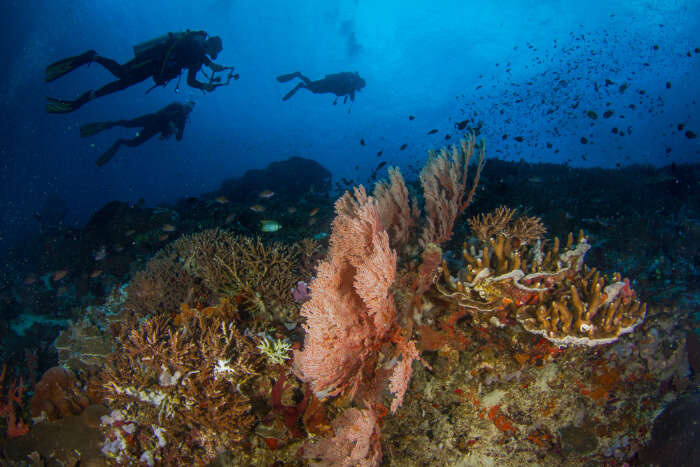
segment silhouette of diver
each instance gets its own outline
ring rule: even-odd
[[[366,83],[364,79],[360,77],[359,72],[343,72],[326,75],[323,79],[313,81],[299,72],[289,73],[276,78],[278,82],[287,82],[295,78],[299,78],[303,81],[285,95],[282,100],[286,101],[292,97],[299,89],[307,89],[316,94],[325,93],[332,93],[337,96],[333,103],[335,105],[337,102],[337,97],[345,96],[343,103],[347,103],[348,95],[352,101],[354,101],[355,93],[365,87]]]
[[[188,117],[194,106],[194,102],[190,101],[185,104],[174,102],[154,113],[147,114],[130,120],[123,120],[89,123],[80,127],[80,137],[87,137],[117,126],[128,128],[141,128],[134,139],[119,139],[95,161],[99,167],[110,161],[122,144],[131,147],[139,146],[160,132],[160,139],[167,139],[174,133],[177,141],[182,140],[184,128]]]
[[[46,110],[50,113],[66,113],[74,111],[92,99],[119,91],[152,77],[155,84],[149,91],[159,85],[165,86],[169,81],[180,76],[183,69],[187,69],[187,83],[192,87],[208,92],[213,91],[216,87],[229,84],[231,79],[238,79],[238,74],[233,74],[233,67],[222,66],[213,62],[223,48],[221,38],[217,36],[208,37],[205,31],[187,31],[177,33],[170,33],[134,46],[134,58],[124,64],[120,64],[113,60],[99,55],[92,49],[80,55],[64,59],[49,65],[46,69],[45,81],[53,81],[83,65],[97,62],[119,79],[103,86],[95,91],[91,90],[84,93],[77,99],[72,101],[51,98],[47,98]],[[205,64],[212,72],[207,83],[200,82],[195,77]],[[226,82],[222,83],[216,72],[230,70]]]

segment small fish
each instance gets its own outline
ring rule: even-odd
[[[219,204],[224,204],[229,203],[229,199],[225,196],[222,195],[215,198],[215,202]]]
[[[231,213],[226,217],[225,222],[225,224],[229,224],[233,222],[234,221],[236,217],[235,213]]]
[[[173,232],[177,230],[177,229],[174,225],[170,224],[164,224],[162,227],[162,231],[165,232]]]
[[[383,150],[381,150],[377,152],[377,157],[381,157],[382,153],[383,155]]]
[[[309,213],[309,217],[313,217],[314,216],[319,212],[319,208],[317,207],[315,208],[313,208]]]
[[[405,143],[401,145],[400,150],[402,150],[402,151],[406,149],[407,148],[407,144]]]
[[[261,231],[264,232],[275,232],[281,229],[282,227],[280,223],[274,220],[262,220],[260,221],[261,227]]]
[[[158,239],[159,242],[162,242],[169,238],[169,234],[167,233],[163,233]]]
[[[415,119],[415,116],[411,115],[409,115],[408,119],[412,121],[413,120]]]
[[[387,162],[385,161],[383,161],[379,163],[375,169],[375,172],[379,170],[387,164]]]
[[[135,233],[137,232],[133,229],[131,229],[129,230],[125,233],[125,236],[130,237],[128,236],[132,236]]]
[[[438,129],[430,129],[432,130],[428,131],[427,135],[431,135],[437,133],[438,131]]]
[[[264,212],[265,211],[265,207],[259,204],[254,204],[256,205],[252,205],[250,208],[253,212],[260,213]]]
[[[121,253],[124,249],[124,247],[123,246],[119,244],[115,244],[113,247],[114,251],[117,253]]]
[[[297,212],[297,208],[293,206],[289,206],[287,209],[287,211],[289,214],[293,214]]]
[[[97,269],[93,271],[92,271],[89,277],[92,279],[94,279],[100,276],[103,272],[101,269]]]
[[[262,191],[257,195],[261,198],[264,199],[268,199],[275,195],[276,194],[272,191],[268,189]]]
[[[94,253],[93,257],[95,261],[100,261],[104,259],[107,255],[107,253],[105,245],[103,245]]]
[[[52,280],[56,282],[61,280],[67,276],[69,271],[64,269],[65,270],[60,270],[53,273],[51,277],[52,277]]]
[[[314,225],[316,223],[317,219],[318,218],[313,217],[309,219],[308,224],[310,226]]]
[[[367,145],[366,144],[364,139],[360,139],[360,144],[363,146]]]

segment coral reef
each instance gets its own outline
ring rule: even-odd
[[[36,386],[30,405],[32,417],[36,420],[46,418],[50,420],[79,414],[92,403],[98,402],[100,395],[92,393],[94,401],[86,395],[74,374],[69,370],[62,367],[53,367],[46,371]]]
[[[0,373],[0,417],[6,419],[6,433],[9,438],[13,438],[23,436],[29,431],[29,427],[24,422],[21,416],[21,409],[24,405],[23,395],[25,388],[21,377],[12,381],[7,389],[4,388],[7,371],[7,366],[3,364]],[[15,409],[20,409],[19,414]]]
[[[622,334],[628,333],[641,323],[646,313],[646,306],[636,299],[627,279],[623,281],[619,274],[615,274],[609,279],[604,278],[595,270],[584,267],[583,260],[591,246],[581,231],[575,244],[573,235],[569,234],[566,245],[560,249],[558,237],[548,246],[539,237],[544,231],[537,219],[511,220],[512,215],[502,209],[472,220],[472,225],[478,233],[479,245],[468,248],[466,242],[462,254],[466,265],[458,274],[459,278],[452,276],[445,261],[442,267],[442,280],[436,286],[443,298],[452,301],[473,314],[477,322],[503,326],[515,317],[529,332],[541,335],[557,345],[599,345],[613,342]]]
[[[279,321],[296,322],[297,308],[290,291],[298,281],[297,270],[298,259],[301,252],[298,246],[274,242],[265,243],[258,237],[254,238],[235,235],[219,229],[213,229],[182,237],[167,247],[170,252],[175,255],[183,270],[203,283],[215,295],[226,295],[232,298],[236,304],[263,319],[275,318]]]
[[[262,358],[250,340],[239,333],[234,323],[220,317],[199,313],[194,318],[182,320],[178,327],[169,318],[161,316],[152,317],[133,329],[128,329],[118,338],[120,351],[112,354],[102,376],[107,402],[113,413],[103,420],[107,437],[103,449],[104,453],[113,457],[117,462],[178,463],[209,462],[225,449],[232,447],[245,436],[252,426],[254,418],[251,414],[250,396],[255,390],[253,381],[262,369]]]

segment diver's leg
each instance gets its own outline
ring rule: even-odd
[[[112,128],[115,124],[115,122],[109,121],[101,122],[88,123],[81,126],[79,130],[81,137],[88,137],[96,134],[102,131]]]
[[[119,139],[106,151],[98,158],[96,162],[99,167],[103,166],[113,158],[117,151],[120,145],[125,145],[131,147],[138,146],[154,136],[159,131],[144,128],[139,134],[138,136],[132,139]]]
[[[94,92],[94,97],[99,97],[113,93],[127,88],[142,81],[143,81],[151,76],[150,70],[143,68],[131,69],[120,79],[109,83],[103,86]]]
[[[130,139],[123,139],[119,140],[121,144],[125,145],[129,147],[135,147],[140,145],[150,139],[157,134],[158,134],[158,130],[150,128],[144,128],[139,132],[137,137]]]
[[[154,114],[148,114],[129,120],[119,120],[118,125],[126,128],[143,127],[148,127],[153,122],[154,118]]]
[[[85,64],[92,62],[96,56],[96,51],[90,50],[83,54],[63,59],[53,63],[46,67],[45,81],[49,82],[57,79]]]
[[[101,65],[105,68],[116,77],[122,79],[126,77],[129,70],[128,63],[123,65],[119,63],[112,59],[107,58],[102,56],[97,55],[93,57],[93,61]]]

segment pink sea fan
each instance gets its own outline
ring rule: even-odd
[[[382,455],[377,414],[373,410],[350,408],[339,414],[333,422],[335,436],[321,439],[316,442],[305,447],[304,457],[320,460],[324,465],[337,466],[377,466],[381,461]]]
[[[386,339],[395,319],[396,310],[390,290],[396,271],[396,254],[389,246],[388,235],[382,226],[375,200],[360,187],[353,196],[347,193],[336,202],[337,216],[333,223],[329,257],[319,265],[316,276],[311,285],[313,292],[311,299],[302,306],[301,315],[306,318],[304,350],[295,352],[294,365],[300,377],[309,383],[319,399],[344,393],[352,398],[365,375],[373,373],[378,349]]]

